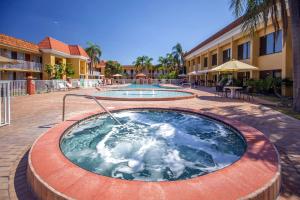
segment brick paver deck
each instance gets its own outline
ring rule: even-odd
[[[184,100],[159,102],[138,102],[102,101],[108,107],[134,105],[171,105],[175,107],[184,107],[198,109],[203,111],[220,115],[239,120],[252,126],[263,132],[276,146],[279,151],[281,157],[282,171],[282,179],[283,185],[280,199],[300,199],[300,121],[261,105],[234,100],[215,97],[208,89],[196,91],[200,98]],[[26,182],[26,166],[27,156],[26,152],[36,138],[41,134],[61,121],[62,103],[62,98],[65,93],[91,93],[95,90],[78,90],[69,92],[60,92],[28,96],[16,97],[12,98],[12,121],[11,125],[0,128],[0,200],[5,199],[31,199],[33,198],[28,190]],[[82,113],[99,109],[92,101],[87,99],[70,97],[67,101],[69,102],[67,106],[67,117]]]

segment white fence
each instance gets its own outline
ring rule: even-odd
[[[64,80],[34,80],[35,88],[35,92],[38,93],[52,92],[57,91],[66,90],[67,88],[66,83],[68,83]]]
[[[25,80],[12,80],[14,81],[9,81],[10,85],[10,95],[13,96],[22,96],[27,94],[27,81]]]
[[[10,124],[10,82],[8,81],[0,81],[0,127],[5,125]]]
[[[35,85],[35,92],[38,93],[42,93],[58,91],[65,90],[69,87],[67,87],[67,82],[64,80],[33,80],[33,81]],[[177,85],[183,80],[179,79],[111,79],[111,81],[107,80],[103,82],[109,84],[112,82],[112,84],[131,84],[129,83],[138,84],[175,84]],[[10,96],[20,96],[27,95],[27,80],[10,80],[4,82],[9,82]],[[101,80],[97,79],[72,79],[71,82],[71,86],[75,88],[92,88],[99,85]]]
[[[183,81],[180,79],[112,79],[113,84],[131,84],[129,83],[138,84],[174,84],[176,85]]]

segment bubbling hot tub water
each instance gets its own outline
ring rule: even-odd
[[[114,121],[107,115],[101,115],[82,122],[73,128],[62,137],[61,142],[61,150],[67,158],[77,165],[85,169],[98,174],[111,177],[129,180],[158,181],[169,181],[186,179],[195,177],[209,173],[225,167],[238,160],[243,154],[246,148],[244,140],[236,131],[219,122],[203,116],[189,113],[168,110],[148,109],[141,110],[132,110],[118,111],[113,115],[125,125],[115,125]]]

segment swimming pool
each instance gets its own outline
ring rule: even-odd
[[[147,101],[152,100],[174,100],[181,99],[194,98],[194,94],[190,92],[174,90],[162,90],[146,88],[144,89],[134,89],[110,90],[98,92],[94,94],[95,97],[99,99],[114,100],[143,100]]]
[[[61,149],[65,156],[77,165],[89,171],[106,176],[129,180],[156,181],[166,181],[183,180],[210,173],[223,168],[238,160],[243,154],[246,148],[245,142],[242,136],[236,131],[215,120],[199,115],[188,113],[168,110],[150,109],[145,109],[141,110],[127,110],[114,113],[114,115],[124,125],[116,125],[114,121],[107,115],[102,115],[83,122],[64,135],[61,141]]]
[[[158,84],[130,84],[128,85],[123,87],[119,87],[119,89],[124,89],[122,88],[127,89],[179,89],[182,87],[177,86],[173,85],[175,86],[169,85],[171,86],[162,86]]]

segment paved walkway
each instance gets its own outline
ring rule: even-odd
[[[275,144],[280,153],[282,168],[282,179],[283,185],[280,199],[300,199],[300,121],[263,106],[256,104],[235,100],[216,97],[207,89],[196,90],[200,98],[185,100],[158,102],[132,102],[110,101],[102,101],[106,106],[110,107],[126,105],[160,105],[171,104],[175,107],[182,107],[195,108],[203,111],[217,114],[242,121],[258,129],[267,135],[271,141]],[[0,200],[5,199],[33,199],[27,187],[26,179],[27,156],[26,152],[35,139],[41,134],[61,121],[62,103],[62,98],[65,93],[70,93],[72,92],[58,92],[52,93],[29,96],[16,97],[12,98],[12,121],[11,125],[0,128]],[[69,102],[67,109],[67,117],[82,113],[99,109],[94,103],[87,99],[70,97],[67,101]],[[85,93],[88,94],[94,92],[94,90],[77,90],[71,93]]]

